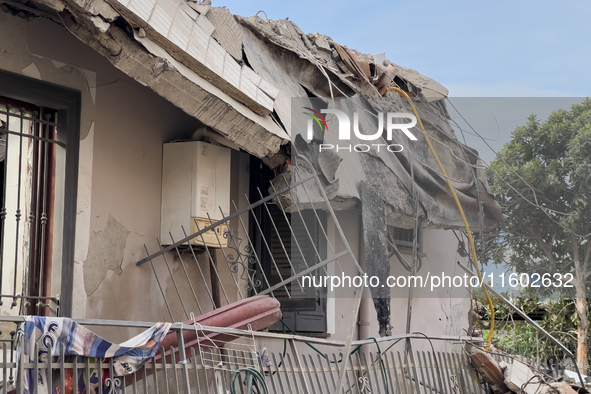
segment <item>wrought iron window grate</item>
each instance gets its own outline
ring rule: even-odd
[[[293,303],[295,310],[312,311],[324,290],[303,283],[303,276],[341,275],[344,271],[340,261],[347,257],[353,267],[347,271],[349,275],[363,274],[348,244],[343,231],[318,178],[305,161],[292,165],[269,184],[267,190],[258,188],[256,192],[258,199],[254,201],[246,194],[243,199],[231,201],[232,213],[226,214],[220,210],[223,218],[214,222],[208,213],[206,228],[195,219],[196,232],[188,234],[187,229],[182,228],[183,239],[156,240],[158,251],[150,253],[148,245],[144,245],[148,257],[138,262],[138,267],[148,262],[155,277],[172,321],[177,321],[179,311],[188,319],[191,312],[203,314],[237,300],[256,295],[270,294],[286,305]],[[175,297],[166,296],[162,283],[169,279],[174,289]],[[208,246],[206,239],[215,239],[216,247]],[[193,240],[201,240],[200,245],[195,245]],[[173,264],[177,264],[178,270],[173,269]]]
[[[21,107],[15,107],[5,103],[9,100],[0,97],[0,182],[2,189],[0,199],[0,304],[6,303],[3,308],[17,309],[22,314],[50,313],[46,308],[50,307],[56,315],[58,299],[52,295],[51,280],[52,263],[55,259],[60,260],[59,234],[62,223],[54,213],[60,206],[55,204],[56,195],[60,196],[60,187],[63,187],[63,177],[55,175],[61,173],[60,165],[65,149],[65,144],[59,140],[57,128],[57,112],[49,109],[25,104]]]

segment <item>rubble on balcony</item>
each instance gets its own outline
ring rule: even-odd
[[[569,377],[565,374],[555,377],[551,376],[540,364],[536,366],[519,356],[513,356],[505,354],[497,350],[492,345],[488,352],[483,348],[467,345],[472,365],[481,375],[495,394],[505,394],[509,393],[524,394],[567,394],[582,393],[591,388],[591,384],[586,384],[584,389],[575,379]]]

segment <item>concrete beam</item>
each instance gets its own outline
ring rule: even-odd
[[[78,38],[104,56],[116,67],[140,83],[152,89],[161,96],[250,153],[260,158],[268,158],[279,152],[280,146],[289,142],[289,136],[272,119],[269,115],[263,116],[257,114],[219,89],[173,58],[157,45],[147,40],[143,41],[143,46],[114,25],[104,32],[92,19],[100,15],[92,15],[78,4],[79,0],[65,0],[66,7],[74,17],[64,19],[65,26]],[[95,9],[102,9],[95,5]]]

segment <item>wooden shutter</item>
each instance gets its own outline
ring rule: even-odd
[[[326,258],[326,241],[320,226],[326,226],[326,214],[322,211],[315,212],[310,210],[288,214],[289,224],[281,211],[275,205],[268,205],[271,213],[270,233],[268,238],[275,263],[269,258],[265,260],[266,269],[271,285],[302,271]],[[284,288],[274,292],[275,297],[280,301],[285,323],[296,331],[315,332],[326,332],[326,289],[303,288],[295,281],[287,286],[290,296]],[[283,330],[280,322],[270,328],[274,330]],[[281,277],[277,273],[278,267]],[[289,229],[290,224],[293,234]]]

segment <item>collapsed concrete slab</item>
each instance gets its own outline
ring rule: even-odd
[[[511,392],[505,383],[502,370],[498,362],[488,353],[473,346],[468,350],[473,366],[482,376],[484,380],[488,383],[495,394],[505,394]]]
[[[217,86],[178,60],[164,49],[147,38],[141,39],[140,34],[121,17],[120,13],[108,3],[101,0],[90,2],[54,0],[42,3],[59,12],[64,25],[78,38],[104,56],[116,67],[140,83],[150,88],[172,103],[255,156],[263,158],[272,156],[280,150],[280,146],[288,142],[290,136],[269,116],[262,115],[247,106],[248,100],[239,101],[232,97],[231,90],[221,85]],[[269,110],[259,112],[269,114]]]

